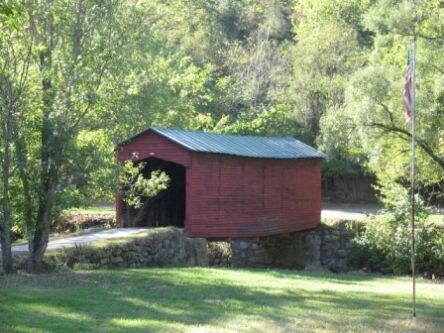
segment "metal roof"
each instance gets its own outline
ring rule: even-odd
[[[218,134],[194,131],[162,128],[150,128],[121,143],[119,146],[121,146],[142,134],[147,132],[152,131],[192,151],[198,152],[209,153],[224,154],[244,157],[263,158],[286,159],[315,158],[325,158],[324,154],[294,138],[288,137],[243,136],[239,135]]]

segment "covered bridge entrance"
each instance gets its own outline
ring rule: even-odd
[[[157,196],[150,198],[142,198],[142,206],[139,208],[133,208],[123,204],[122,211],[122,218],[125,222],[125,227],[151,227],[172,226],[184,228],[185,210],[186,171],[183,165],[154,157],[150,157],[140,161],[146,163],[142,171],[144,178],[150,178],[152,171],[157,170],[164,171],[170,178],[170,182],[168,188],[160,192]]]
[[[121,163],[127,160],[143,161],[147,162],[144,172],[146,177],[154,170],[164,170],[171,178],[171,186],[156,197],[145,201],[141,208],[135,209],[127,206],[119,196],[116,201],[118,227],[141,226],[159,226],[172,225],[184,228],[186,236],[210,238],[239,238],[267,236],[313,228],[320,222],[321,200],[321,167],[323,154],[295,139],[283,137],[265,137],[226,135],[171,129],[151,128],[119,144],[118,149],[118,159]]]

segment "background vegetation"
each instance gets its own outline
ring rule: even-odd
[[[442,200],[444,173],[444,26],[442,2],[437,0],[329,0],[315,1],[293,0],[236,1],[178,0],[103,1],[89,0],[13,0],[0,2],[0,155],[2,163],[0,231],[3,261],[9,270],[9,229],[28,236],[33,269],[39,270],[48,238],[49,224],[63,209],[93,200],[112,200],[116,187],[115,144],[149,126],[174,127],[228,133],[294,136],[328,153],[324,176],[338,178],[352,174],[371,174],[384,183],[407,184],[409,165],[409,129],[403,118],[402,87],[408,46],[415,35],[418,40],[417,95],[418,141],[418,186],[424,194],[436,201]]]
[[[392,184],[391,188],[382,187],[382,198],[385,208],[384,214],[373,215],[367,218],[352,241],[352,248],[349,253],[349,264],[358,268],[364,267],[370,270],[398,275],[411,273],[411,200],[410,193],[399,184]],[[430,278],[441,277],[444,271],[444,229],[430,218],[428,210],[420,196],[416,194],[415,203],[415,242],[416,272]]]

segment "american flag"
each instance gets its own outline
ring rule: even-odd
[[[408,61],[406,73],[405,77],[404,92],[405,119],[409,124],[412,120],[414,110],[413,109],[413,102],[414,94],[413,79],[414,65],[413,58],[411,50],[409,50],[408,57]]]

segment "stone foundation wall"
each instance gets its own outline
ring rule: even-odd
[[[48,253],[46,257],[46,261],[54,265],[65,265],[69,267],[82,266],[98,268],[105,267],[134,267],[191,266],[209,266],[207,243],[205,239],[193,238],[188,238],[184,236],[181,230],[171,227],[154,229],[146,236],[140,237],[117,243],[112,242],[108,245],[100,246],[80,246],[63,250],[55,253]]]
[[[79,247],[66,250],[53,256],[54,262],[65,264],[70,267],[80,264],[88,264],[98,267],[139,267],[162,266],[206,266],[229,267],[276,267],[296,269],[303,269],[315,267],[322,267],[334,272],[343,272],[349,269],[347,262],[348,253],[351,247],[351,240],[356,232],[356,226],[345,221],[330,225],[321,225],[315,229],[287,234],[267,237],[238,240],[222,241],[208,241],[204,239],[185,237],[181,230],[172,227],[154,229],[145,237],[138,238],[121,244],[114,244],[103,247]]]
[[[305,269],[309,267],[323,267],[335,272],[342,272],[348,270],[347,259],[348,253],[351,247],[351,240],[356,232],[356,227],[347,222],[343,221],[330,226],[323,224],[316,228],[311,230],[298,232],[282,235],[250,239],[234,240],[227,242],[224,248],[225,255],[219,255],[210,252],[210,265],[222,266],[245,267],[277,267],[297,269]],[[231,256],[227,256],[227,245],[231,251]],[[222,246],[221,245],[217,247],[213,246],[213,252]]]
[[[330,225],[322,224],[315,229],[282,235],[258,238],[223,241],[208,241],[204,239],[185,237],[181,230],[172,227],[164,228],[157,228],[147,231],[147,234],[137,238],[112,242],[99,246],[80,246],[55,252],[48,251],[44,260],[51,266],[67,266],[72,268],[78,266],[88,268],[125,267],[193,266],[240,267],[276,267],[296,269],[319,268],[324,268],[334,272],[348,271],[347,259],[351,244],[351,240],[355,234],[358,226],[345,221]],[[26,269],[26,255],[20,260],[16,260],[16,267],[20,269]]]

